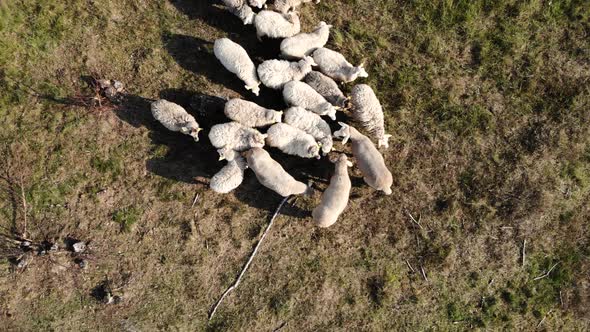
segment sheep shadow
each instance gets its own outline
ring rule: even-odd
[[[166,146],[167,153],[163,156],[150,159],[146,161],[146,168],[149,172],[165,178],[190,184],[205,183],[224,166],[225,162],[218,161],[219,156],[207,137],[210,127],[216,124],[227,122],[223,112],[226,99],[214,96],[176,89],[160,91],[159,97],[180,105],[193,115],[204,129],[201,133],[199,142],[195,142],[191,137],[167,130],[153,118],[150,108],[150,103],[154,100],[134,95],[125,95],[119,107],[115,109],[115,114],[123,121],[135,127],[146,127],[150,132],[149,136],[154,146]],[[252,171],[246,170],[244,182],[232,193],[239,201],[251,207],[272,212],[276,209],[277,201],[280,197],[275,193],[259,184]],[[299,179],[307,178],[306,173],[302,170],[310,168],[296,158],[276,158],[283,165],[295,166],[293,175]],[[282,210],[282,214],[301,219],[307,217],[310,212],[289,204]],[[200,178],[205,180],[196,181]]]
[[[208,1],[170,0],[170,3],[178,10],[186,15],[191,19],[197,20],[218,30],[226,32],[228,37],[246,49],[251,58],[260,62],[268,59],[277,58],[280,51],[280,47],[281,39],[274,39],[264,38],[262,42],[256,38],[256,31],[253,24],[244,25],[240,19],[232,14],[224,8],[220,1]]]

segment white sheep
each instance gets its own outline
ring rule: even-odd
[[[280,164],[271,158],[267,151],[261,148],[253,148],[243,154],[247,159],[248,166],[255,174],[259,182],[264,186],[276,192],[283,197],[294,195],[303,194],[308,192],[308,187],[303,183],[296,180],[282,168]]]
[[[221,193],[225,194],[230,192],[237,188],[243,181],[244,177],[244,171],[247,167],[247,163],[243,157],[238,154],[233,160],[228,162],[222,169],[211,178],[210,184],[210,188],[217,193]]]
[[[202,130],[199,126],[194,117],[191,115],[181,106],[163,99],[151,102],[151,112],[155,119],[161,123],[169,130],[192,136],[195,141],[199,141],[198,133]]]
[[[256,71],[256,67],[248,55],[245,49],[236,43],[227,38],[216,39],[214,46],[214,54],[228,71],[237,75],[240,79],[246,83],[245,89],[252,91],[258,97],[260,89],[259,87],[260,83],[258,79]]]
[[[267,0],[248,0],[249,3],[252,7],[263,8],[263,5],[264,7]]]
[[[228,9],[232,14],[240,18],[245,25],[252,24],[254,20],[255,14],[250,6],[249,7],[245,0],[222,0],[223,3]]]
[[[299,107],[291,107],[285,111],[284,118],[284,122],[307,133],[320,143],[323,156],[330,152],[333,146],[332,132],[328,124],[318,115]]]
[[[218,153],[220,154],[220,160],[226,159],[231,161],[235,158],[236,154],[235,152],[241,152],[249,149],[253,147],[263,147],[267,136],[254,129],[244,126],[237,122],[228,122],[230,123],[219,124],[212,127],[208,136],[213,146],[218,149]]]
[[[313,221],[317,226],[325,228],[334,224],[347,206],[351,189],[351,181],[348,172],[348,167],[352,167],[352,163],[350,162],[345,154],[341,154],[339,158],[334,162],[335,166],[335,172],[330,181],[329,185],[322,195],[320,203],[312,212]]]
[[[296,12],[292,12],[283,14],[268,10],[262,10],[254,17],[254,25],[256,29],[256,33],[259,40],[263,37],[266,36],[270,38],[285,38],[290,37],[300,32],[300,20]]]
[[[301,81],[306,75],[312,71],[312,66],[316,65],[312,57],[304,57],[303,59],[297,62],[291,62],[283,60],[267,60],[260,64],[257,69],[258,75],[262,83],[266,86],[273,89],[282,89],[287,82],[294,81]]]
[[[362,64],[357,67],[354,66],[347,61],[343,55],[335,51],[323,47],[316,49],[313,53],[313,58],[319,67],[321,72],[335,80],[345,82],[352,82],[358,77],[368,77],[368,73],[364,69]]]
[[[333,105],[338,106],[344,108],[346,105],[348,100],[338,86],[338,85],[334,80],[320,72],[312,71],[302,80],[313,88],[317,92]]]
[[[321,95],[308,85],[305,83],[297,81],[293,81],[285,84],[283,91],[283,96],[287,105],[292,106],[298,106],[306,109],[320,115],[328,115],[332,120],[336,120],[336,111],[340,108],[329,103]]]
[[[361,134],[354,128],[344,123],[339,122],[342,128],[334,133],[335,137],[343,138],[343,145],[350,139],[352,143],[352,152],[357,162],[357,166],[362,172],[364,180],[368,185],[377,190],[383,191],[386,195],[390,195],[392,191],[391,187],[393,183],[392,175],[385,164],[383,157],[369,138]]]
[[[276,0],[274,4],[274,8],[278,11],[283,13],[287,13],[289,10],[293,10],[297,7],[304,3],[308,3],[313,1],[317,4],[320,3],[320,0]]]
[[[247,127],[263,127],[271,125],[278,122],[282,122],[283,112],[264,108],[255,103],[237,98],[233,98],[225,103],[224,112],[227,117],[232,120],[238,122]]]
[[[378,147],[384,146],[385,148],[389,147],[388,141],[391,135],[385,134],[384,121],[384,117],[382,107],[379,101],[371,87],[365,84],[361,84],[353,87],[351,94],[352,114],[354,119],[367,131],[378,140]]]
[[[282,41],[280,46],[281,56],[288,59],[299,59],[312,54],[312,52],[318,48],[323,47],[328,41],[331,26],[322,21],[314,31],[310,33],[300,33],[285,39]]]
[[[320,147],[312,136],[301,130],[284,123],[277,123],[270,127],[267,132],[266,144],[279,149],[284,153],[297,156],[304,158],[320,158],[319,153]]]

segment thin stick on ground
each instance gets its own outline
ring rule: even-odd
[[[548,277],[553,270],[559,263],[560,262],[557,262],[544,274],[533,279],[534,281]]]
[[[200,196],[199,192],[198,194],[197,192],[193,200],[191,208],[195,208],[194,207],[198,200]]]
[[[537,330],[543,323],[549,314],[551,314],[551,313],[553,309],[551,309],[542,319],[538,324],[536,327]]]
[[[288,196],[283,199],[274,213],[268,225],[262,235],[258,243],[255,247],[253,251],[234,284],[229,287],[222,295],[220,299],[215,304],[209,316],[209,320],[211,320],[216,312],[221,303],[228,294],[238,286],[241,280],[251,263],[258,250],[267,234],[274,223],[275,220],[281,209],[286,202],[290,196]]]
[[[526,253],[526,240],[525,238],[523,242],[522,253],[522,267],[526,266],[525,265]]]
[[[424,278],[424,280],[428,282],[428,279],[425,271],[423,267],[424,266],[420,266],[423,278]]]

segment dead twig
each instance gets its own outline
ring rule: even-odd
[[[228,294],[238,286],[241,280],[251,263],[258,250],[267,234],[273,225],[276,218],[284,204],[286,203],[290,196],[286,196],[281,202],[275,212],[271,218],[269,223],[261,237],[258,243],[255,247],[253,251],[234,284],[229,287],[222,295],[220,299],[216,302],[209,316],[209,321],[212,319],[218,308],[221,303]]]
[[[552,266],[551,267],[546,273],[533,279],[534,281],[542,279],[548,277],[552,271],[559,263],[559,261]]]
[[[414,272],[415,274],[415,271],[407,259],[406,261],[405,261],[407,265],[413,274]]]
[[[551,309],[542,319],[538,324],[535,329],[538,329],[543,323],[547,317],[552,311],[554,309]]]
[[[409,216],[410,217],[412,222],[413,222],[421,228],[419,229],[423,229],[422,225],[417,221],[416,220],[412,215],[410,212],[407,212]]]
[[[198,200],[200,196],[199,192],[198,194],[197,192],[193,200],[192,204],[191,209],[194,208],[194,207]]]
[[[422,275],[424,279],[424,280],[428,282],[428,279],[425,271],[423,267],[424,266],[420,266]]]

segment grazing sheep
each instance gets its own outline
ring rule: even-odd
[[[339,88],[337,83],[329,77],[321,73],[316,71],[312,71],[302,80],[313,88],[317,92],[333,105],[338,106],[344,108],[346,105],[348,100]]]
[[[340,215],[345,209],[348,203],[351,187],[351,181],[348,172],[348,167],[352,167],[352,163],[350,162],[345,154],[341,154],[339,158],[335,162],[335,172],[330,181],[329,185],[323,194],[320,203],[312,212],[313,221],[317,226],[325,228],[334,224]]]
[[[228,9],[232,14],[238,17],[243,21],[244,25],[252,24],[254,20],[255,14],[250,6],[249,7],[245,0],[222,0],[223,3]]]
[[[299,59],[312,54],[312,52],[318,48],[322,47],[327,43],[331,26],[322,21],[314,31],[310,33],[301,33],[285,39],[281,43],[280,48],[282,57],[289,59]]]
[[[301,81],[306,75],[312,71],[312,66],[316,65],[312,57],[304,57],[303,59],[297,62],[290,62],[283,60],[268,60],[259,65],[257,71],[261,82],[266,86],[273,89],[282,89],[287,82],[294,81]]]
[[[275,147],[287,154],[298,156],[304,158],[320,158],[319,153],[320,148],[314,138],[314,137],[299,129],[284,123],[277,123],[270,127],[267,133],[266,143],[270,146]]]
[[[244,178],[244,171],[247,167],[245,159],[241,156],[237,155],[233,160],[228,162],[220,171],[213,176],[210,182],[210,188],[214,191],[218,193],[228,193],[232,191],[238,187],[242,182]]]
[[[195,141],[199,141],[198,133],[202,130],[199,126],[194,117],[191,115],[181,106],[163,99],[151,103],[151,112],[155,119],[161,123],[169,130],[192,136]]]
[[[340,108],[332,105],[328,102],[318,93],[315,90],[305,83],[297,81],[293,81],[285,84],[283,91],[283,97],[288,106],[298,106],[306,109],[320,115],[328,115],[332,120],[336,120],[336,110]]]
[[[254,129],[244,126],[237,122],[228,122],[230,123],[219,124],[212,127],[208,135],[211,142],[214,147],[217,148],[220,155],[220,160],[226,159],[232,161],[235,157],[235,151],[241,152],[249,149],[253,147],[263,147],[267,135],[261,133]]]
[[[225,104],[224,113],[230,119],[248,127],[263,127],[271,125],[278,122],[282,122],[282,118],[283,112],[265,108],[260,106],[253,102],[252,102],[236,98],[230,100]]]
[[[253,148],[243,154],[247,159],[247,163],[249,167],[255,174],[259,182],[264,186],[274,191],[284,197],[307,193],[308,187],[303,183],[296,180],[282,168],[280,164],[271,158],[267,151],[261,148]]]
[[[361,134],[354,128],[339,121],[342,128],[334,133],[335,137],[343,138],[343,144],[345,144],[349,138],[352,142],[352,152],[357,162],[358,167],[361,171],[364,177],[364,181],[370,186],[377,190],[383,191],[386,195],[390,195],[392,192],[391,188],[393,181],[391,172],[386,167],[383,157],[369,138]]]
[[[313,53],[313,58],[318,65],[321,72],[335,80],[345,82],[352,82],[358,77],[368,77],[368,73],[364,69],[362,64],[357,67],[355,67],[346,60],[343,55],[335,51],[323,47],[316,49]]]
[[[373,136],[378,139],[378,147],[384,146],[385,148],[389,148],[388,140],[392,135],[385,134],[384,123],[384,117],[382,107],[379,101],[371,87],[365,84],[361,84],[353,87],[351,94],[352,113],[355,120]]]
[[[310,135],[320,143],[323,155],[325,155],[331,151],[333,145],[332,134],[330,127],[319,115],[299,107],[293,107],[285,110],[284,121],[285,123],[303,131]]]
[[[283,14],[268,10],[262,10],[254,17],[254,25],[256,29],[257,36],[260,41],[262,37],[266,36],[270,38],[285,38],[290,37],[300,32],[300,21],[297,13],[293,12]]]
[[[245,89],[252,91],[258,97],[260,89],[259,87],[260,83],[258,79],[256,71],[256,67],[248,55],[245,49],[244,49],[238,44],[227,38],[216,39],[214,46],[214,54],[228,71],[237,75],[240,79],[246,83]]]
[[[248,0],[249,3],[252,7],[263,8],[267,0]]]
[[[295,9],[303,3],[308,3],[313,1],[317,4],[320,3],[320,0],[276,0],[274,4],[275,11],[276,10],[280,12],[285,13],[286,13],[290,10],[294,10]]]

